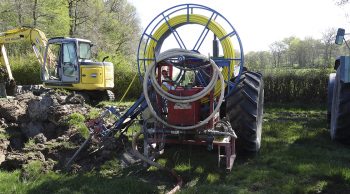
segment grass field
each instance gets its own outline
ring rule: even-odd
[[[235,162],[232,172],[228,173],[223,169],[217,169],[217,160],[215,151],[208,152],[205,147],[187,146],[170,146],[162,157],[158,159],[158,162],[176,170],[183,179],[185,184],[180,193],[350,193],[350,147],[330,141],[325,118],[326,114],[325,108],[316,106],[308,107],[303,107],[296,105],[282,105],[274,104],[265,106],[262,147],[260,152],[253,156],[245,156],[239,155]],[[98,172],[94,171],[83,174],[72,175],[52,172],[44,174],[40,172],[38,165],[28,165],[30,176],[24,180],[19,178],[21,171],[9,172],[0,171],[0,193],[31,193],[35,194],[44,193],[162,193],[171,189],[174,183],[167,173],[153,168],[143,169],[141,163],[125,169],[121,169],[118,159],[107,162]]]

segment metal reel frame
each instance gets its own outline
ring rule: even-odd
[[[148,25],[144,31],[141,37],[138,48],[137,57],[139,77],[142,83],[143,77],[143,73],[145,72],[147,64],[149,64],[156,61],[156,53],[159,52],[164,40],[170,35],[174,36],[175,39],[179,47],[180,48],[192,50],[199,50],[207,36],[210,30],[208,27],[211,21],[214,21],[220,18],[225,22],[228,28],[224,30],[228,33],[222,37],[218,37],[220,42],[228,38],[235,38],[238,43],[239,53],[238,52],[239,57],[231,58],[222,57],[212,58],[219,67],[229,69],[232,64],[231,62],[235,60],[235,66],[239,66],[239,71],[234,73],[232,75],[239,78],[232,82],[231,72],[229,72],[225,80],[227,87],[226,97],[230,95],[236,86],[240,76],[243,70],[244,62],[244,55],[242,43],[240,38],[237,32],[231,23],[221,14],[213,9],[202,5],[196,4],[181,4],[170,8],[162,12],[155,17]],[[197,40],[193,48],[187,48],[185,43],[176,29],[176,28],[180,26],[174,27],[169,24],[169,20],[174,17],[185,14],[187,17],[187,22],[182,25],[191,24],[189,20],[192,14],[197,13],[206,13],[210,16],[208,21]],[[160,26],[166,22],[170,34],[165,35],[165,37],[162,35],[161,39],[155,39],[154,34]],[[157,42],[157,48],[153,48],[155,53],[153,57],[145,57],[147,52],[148,47],[151,41]]]

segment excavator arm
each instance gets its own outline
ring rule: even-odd
[[[41,65],[44,64],[44,54],[46,47],[47,43],[47,39],[44,33],[41,31],[35,28],[34,28],[23,27],[14,29],[4,32],[0,33],[0,50],[1,48],[0,56],[1,60],[0,60],[2,65],[5,66],[6,71],[9,80],[14,80],[9,62],[6,51],[5,44],[16,43],[16,42],[27,41],[31,42],[34,52],[38,60]]]

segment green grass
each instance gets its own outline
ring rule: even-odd
[[[100,115],[101,110],[96,108],[91,108],[87,116],[87,119],[95,119],[99,117]]]
[[[129,101],[129,100],[127,101],[119,102],[119,99],[114,100],[116,101],[106,101],[98,102],[100,103],[96,106],[98,107],[102,107],[100,108],[104,107],[109,106],[126,107],[129,107],[133,105],[134,103],[134,101]]]
[[[34,140],[35,139],[29,138],[27,142],[25,143],[25,147],[30,148],[35,147],[36,144]]]
[[[183,189],[183,193],[293,193],[350,193],[350,162],[349,147],[330,141],[327,125],[325,120],[326,114],[322,107],[300,108],[289,107],[283,108],[273,105],[265,109],[265,119],[263,131],[263,139],[261,151],[253,157],[238,156],[236,163],[231,173],[227,174],[219,173],[220,177],[218,182],[213,185],[211,181],[204,177],[216,171],[204,166],[204,175],[197,175],[197,178],[202,179],[195,187]],[[195,175],[195,168],[198,163],[187,173]]]
[[[71,126],[73,126],[78,129],[80,133],[84,138],[88,138],[89,134],[89,131],[85,124],[85,120],[86,120],[85,116],[79,113],[73,113],[68,116],[68,124]]]
[[[103,176],[88,173],[77,175],[59,174],[50,172],[44,176],[40,176],[36,179],[31,179],[28,181],[21,181],[19,178],[21,173],[18,171],[9,173],[7,172],[0,172],[0,193],[23,193],[34,194],[57,193],[120,193],[154,193],[157,191],[155,186],[145,181],[138,180],[134,177],[111,177],[107,178]]]
[[[8,139],[10,137],[9,134],[5,133],[5,129],[0,128],[0,139]]]
[[[180,193],[350,193],[350,162],[349,146],[332,142],[327,128],[325,107],[315,106],[303,106],[274,104],[266,106],[264,119],[262,148],[259,153],[252,156],[238,155],[231,173],[227,173],[223,168],[217,168],[216,150],[208,151],[203,147],[184,145],[171,145],[166,148],[166,152],[157,161],[168,168],[174,168],[183,179],[185,184]],[[11,172],[0,172],[0,191],[6,193],[135,193],[162,193],[171,189],[175,182],[166,172],[153,168],[144,169],[141,164],[135,165],[125,169],[120,168],[120,161],[114,159],[105,163],[100,170],[78,175],[71,175],[51,172],[24,182],[19,179],[20,175],[19,171]]]

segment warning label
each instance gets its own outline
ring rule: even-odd
[[[193,106],[189,103],[175,103],[174,108],[175,109],[191,109],[192,107]]]

